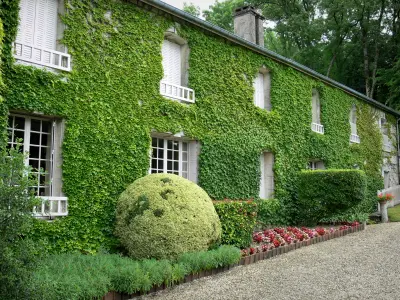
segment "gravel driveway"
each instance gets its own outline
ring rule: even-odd
[[[384,224],[367,226],[367,230],[306,247],[266,260],[247,266],[240,266],[227,272],[208,277],[148,296],[141,299],[170,299],[177,300],[184,299],[196,300],[207,299],[307,299],[311,300],[318,299],[387,299],[400,300],[400,223]]]

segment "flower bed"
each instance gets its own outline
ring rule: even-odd
[[[346,234],[356,232],[364,229],[366,225],[356,222],[350,223],[343,223],[340,227],[327,229],[322,227],[315,228],[297,227],[289,227],[285,228],[279,227],[272,229],[267,229],[263,231],[257,231],[253,233],[253,243],[251,247],[246,249],[241,249],[242,258],[240,264],[244,265],[275,256],[276,255],[285,253],[298,248],[334,238],[346,235]]]

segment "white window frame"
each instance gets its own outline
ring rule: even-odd
[[[164,71],[164,76],[160,82],[160,94],[166,98],[173,100],[176,100],[182,103],[195,103],[195,91],[187,87],[188,86],[189,54],[189,49],[187,41],[177,35],[176,30],[173,26],[166,33],[163,41],[162,50],[165,42],[173,43],[180,47],[180,66],[176,66],[179,70],[180,78],[179,82],[172,82],[165,78],[166,75]],[[164,69],[164,56],[163,58],[162,64]]]
[[[255,78],[253,82],[254,93],[253,98],[254,105],[262,109],[269,111],[272,109],[270,93],[271,85],[271,75],[269,70],[264,67],[262,67],[257,73]],[[260,99],[260,95],[262,91],[262,98],[263,99]],[[262,84],[260,84],[260,76]],[[260,92],[260,88],[263,90],[261,91]]]
[[[309,161],[307,168],[310,170],[314,171],[317,170],[324,170],[325,168],[324,162],[320,160],[313,160]]]
[[[175,174],[197,183],[198,157],[198,141],[189,140],[165,134],[165,135],[160,134],[158,135],[152,135],[151,144],[151,154],[150,159],[149,174],[158,173]],[[168,142],[177,143],[179,149],[175,150],[168,147]],[[173,168],[169,170],[168,166],[168,162],[174,163],[178,162],[178,169]],[[178,160],[174,160],[173,154],[174,151],[178,152]],[[158,156],[158,151],[162,150],[163,155],[161,160]],[[168,159],[168,151],[172,152],[172,159]],[[162,168],[159,168],[159,161],[162,161]],[[152,156],[155,150],[157,153],[157,157]],[[155,147],[153,144],[155,138],[157,142]],[[156,168],[153,168],[153,164],[154,160],[156,164]],[[160,148],[159,141],[163,142]],[[186,150],[183,149],[186,144]]]
[[[32,131],[32,120],[37,120],[49,122],[51,127],[48,135],[50,139],[50,146],[47,146],[49,151],[50,159],[47,160],[50,165],[48,173],[49,179],[49,195],[36,195],[37,198],[42,199],[41,205],[33,207],[33,216],[40,218],[50,218],[60,216],[68,216],[68,198],[61,193],[62,187],[57,187],[58,193],[55,191],[54,182],[54,171],[58,166],[55,165],[56,160],[56,155],[59,155],[55,149],[57,147],[55,134],[59,132],[57,122],[55,119],[15,113],[11,113],[9,117],[15,117],[24,118],[24,128],[22,129],[24,133],[24,137],[21,145],[27,155],[24,161],[25,166],[29,166],[29,149],[31,144],[30,141],[32,132],[39,133],[42,135],[42,131]],[[16,140],[12,139],[8,144],[15,145]],[[7,130],[15,130],[14,126],[11,127],[7,126]],[[41,145],[35,145],[35,147],[39,147],[39,152]],[[63,184],[60,179],[57,184]],[[40,183],[35,187],[40,187]],[[63,140],[59,136],[58,139]],[[62,150],[59,148],[58,152]],[[40,166],[40,159],[39,161],[39,168]]]
[[[351,129],[350,138],[350,142],[353,143],[360,143],[360,138],[357,134],[357,110],[356,105],[352,105],[350,112],[350,121],[349,119]]]
[[[36,42],[31,43],[26,41],[24,36],[21,36],[19,31],[15,41],[12,43],[13,51],[13,55],[19,64],[30,65],[41,67],[51,71],[54,70],[71,71],[71,57],[67,52],[66,47],[60,44],[57,44],[61,38],[64,30],[64,26],[61,21],[58,15],[64,13],[64,0],[56,0],[57,4],[57,20],[53,25],[57,27],[54,29],[55,33],[55,38],[54,42],[55,46],[53,49],[47,48],[34,43]],[[18,30],[22,29],[31,28],[33,31],[33,37],[35,37],[35,26],[36,22],[34,19],[32,24],[19,24]],[[20,1],[20,11],[19,18],[21,23],[24,20],[23,15],[28,8],[21,7],[25,1]],[[34,2],[33,6],[34,12],[31,14],[36,15],[38,3],[38,0],[27,0]],[[44,27],[46,27],[46,22],[44,22]]]
[[[262,199],[269,199],[273,197],[275,189],[274,166],[275,159],[273,153],[268,151],[263,151],[260,156],[260,170],[261,174],[260,179],[260,186],[259,197]],[[270,172],[272,173],[268,174],[267,170],[268,166],[271,166]],[[268,159],[271,159],[270,163],[266,163]]]
[[[312,99],[311,103],[312,113],[312,120],[311,127],[312,131],[317,133],[320,134],[324,134],[324,127],[321,123],[321,102],[319,92],[316,88],[312,89]]]

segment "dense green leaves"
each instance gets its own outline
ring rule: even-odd
[[[367,177],[363,171],[355,170],[333,170],[304,171],[300,172],[298,189],[299,199],[298,203],[301,217],[303,222],[308,222],[315,223],[322,220],[347,211],[363,202],[367,201]]]
[[[183,131],[187,137],[198,140],[201,145],[199,165],[199,184],[213,199],[255,199],[259,193],[260,172],[259,159],[261,151],[272,151],[275,155],[275,198],[279,200],[282,222],[293,223],[298,213],[294,204],[297,197],[296,185],[299,171],[305,168],[310,159],[322,159],[329,168],[350,168],[356,163],[373,179],[379,180],[382,157],[382,140],[375,116],[368,105],[338,90],[272,60],[185,25],[176,25],[180,36],[187,40],[190,48],[189,67],[189,87],[196,91],[196,104],[185,105],[163,98],[159,93],[159,83],[162,78],[161,49],[164,33],[173,23],[162,17],[126,2],[107,0],[89,1],[65,0],[68,10],[63,19],[66,25],[63,41],[73,58],[72,73],[54,74],[38,68],[12,64],[11,45],[16,33],[18,1],[2,1],[0,9],[4,22],[6,44],[3,50],[5,92],[4,97],[9,110],[37,112],[66,119],[63,149],[63,189],[69,200],[69,216],[50,223],[38,220],[30,235],[38,239],[46,236],[48,250],[62,252],[77,250],[87,253],[96,252],[101,244],[110,249],[119,245],[113,235],[116,203],[118,197],[128,184],[147,174],[149,165],[150,135],[152,131],[177,133]],[[270,70],[272,79],[271,88],[272,111],[268,112],[254,106],[252,80],[262,65]],[[312,87],[320,89],[322,122],[325,128],[325,135],[319,135],[310,131]],[[357,105],[357,129],[362,142],[358,145],[350,145],[349,111],[353,103]],[[1,111],[4,121],[7,112]],[[111,18],[104,17],[109,10]],[[2,130],[6,123],[0,123]]]
[[[90,255],[70,254],[53,255],[46,258],[34,273],[32,284],[36,289],[36,293],[31,299],[45,300],[70,299],[91,299],[104,296],[109,291],[117,291],[123,293],[132,294],[138,292],[147,292],[154,286],[164,285],[169,286],[183,280],[186,275],[215,268],[226,267],[239,262],[241,256],[240,250],[231,246],[222,246],[217,249],[209,251],[187,253],[179,257],[176,261],[162,260],[147,260],[137,261],[116,255],[102,254],[94,256]]]
[[[257,204],[253,201],[232,201],[226,200],[213,203],[220,219],[222,228],[222,233],[221,244],[232,245],[241,248],[245,248],[249,246],[252,240],[252,235],[257,219]]]

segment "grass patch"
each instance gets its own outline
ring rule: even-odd
[[[400,222],[400,205],[398,205],[391,208],[388,208],[388,216],[390,221],[393,222]]]
[[[217,249],[208,251],[188,253],[183,254],[176,260],[156,260],[152,259],[142,260],[135,260],[117,255],[104,254],[100,255],[62,254],[48,256],[34,273],[32,284],[36,293],[37,299],[44,300],[71,299],[101,299],[107,292],[112,290],[124,293],[132,294],[136,292],[147,292],[155,285],[165,284],[169,286],[183,280],[186,275],[200,271],[220,267],[224,267],[239,262],[241,255],[240,250],[232,246],[222,246]]]

